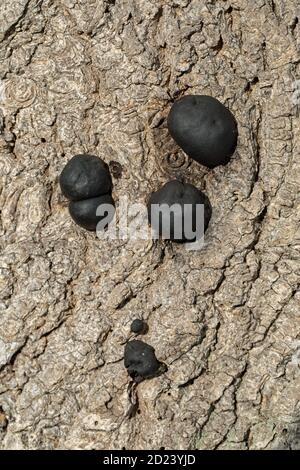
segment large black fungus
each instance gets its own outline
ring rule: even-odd
[[[124,359],[124,363],[130,376],[137,382],[145,378],[150,378],[156,375],[159,371],[161,363],[156,359],[154,348],[146,343],[139,340],[132,340],[127,343],[125,347]]]
[[[211,216],[211,206],[207,197],[193,185],[174,180],[167,183],[157,191],[152,194],[148,203],[148,219],[153,229],[160,237],[177,242],[191,242],[201,238],[207,227]],[[202,211],[198,210],[202,204]]]
[[[108,167],[103,160],[96,156],[87,154],[81,154],[73,157],[65,166],[60,176],[60,184],[63,194],[69,199],[75,201],[96,197],[108,193],[111,189],[111,177]]]
[[[210,168],[223,164],[228,162],[236,147],[238,133],[236,120],[230,111],[216,99],[212,97],[203,95],[189,95],[180,99],[173,104],[168,117],[168,128],[171,135],[184,152],[192,158],[202,164]]]
[[[141,319],[137,318],[132,321],[130,328],[132,333],[140,334],[144,333],[144,332],[147,328],[147,326],[145,322]]]
[[[102,228],[102,229],[106,228],[113,218],[115,210],[113,198],[108,194],[106,194],[101,196],[93,198],[85,199],[78,201],[71,201],[69,205],[69,211],[72,218],[78,225],[88,230],[93,231]],[[97,227],[98,223],[102,221],[103,227]],[[102,214],[97,215],[97,209]],[[104,225],[104,217],[106,218]]]

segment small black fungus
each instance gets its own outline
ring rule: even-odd
[[[74,156],[66,165],[60,176],[60,184],[63,194],[69,199],[75,201],[96,197],[108,193],[111,189],[111,178],[108,167],[104,161],[97,156],[84,154]]]
[[[145,322],[141,319],[137,319],[139,318],[133,320],[130,327],[131,331],[132,332],[137,334],[140,333],[140,334],[145,332],[147,326]]]
[[[127,343],[125,347],[124,360],[125,367],[126,367],[129,374],[134,380],[138,382],[145,378],[150,378],[156,375],[160,368],[161,363],[157,359],[155,355],[155,351],[153,347],[139,340],[132,340]]]
[[[69,205],[69,211],[72,218],[78,225],[88,230],[92,231],[96,231],[98,223],[107,216],[106,225],[102,228],[106,228],[113,218],[114,214],[114,203],[113,199],[110,194],[106,194],[101,196],[82,200],[78,201],[71,201]],[[106,206],[103,206],[104,212],[102,215],[97,215],[96,212],[98,208],[104,204],[109,206],[109,213],[106,212]]]
[[[174,180],[167,183],[157,191],[152,194],[148,203],[148,219],[153,229],[160,237],[177,242],[192,242],[201,237],[207,228],[211,215],[211,206],[207,197],[193,185]],[[204,205],[203,220],[198,216],[197,209],[198,205]]]
[[[187,95],[175,102],[170,111],[168,118],[168,128],[171,135],[186,154],[203,165],[211,168],[228,162],[236,147],[238,133],[236,120],[230,111],[216,99],[212,97],[203,95]]]

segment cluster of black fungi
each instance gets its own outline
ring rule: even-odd
[[[209,168],[213,168],[219,165],[226,165],[236,148],[238,133],[236,120],[230,111],[215,98],[203,95],[187,95],[175,102],[170,111],[167,122],[169,133],[186,154],[199,163]],[[60,184],[63,194],[70,200],[69,211],[72,218],[78,225],[88,230],[94,231],[99,227],[98,223],[106,216],[107,223],[114,217],[110,211],[111,219],[107,218],[107,214],[96,210],[104,204],[108,204],[114,207],[114,202],[111,194],[112,186],[112,180],[108,167],[104,161],[93,155],[83,154],[74,156],[64,168],[60,176]],[[154,230],[163,238],[178,242],[194,241],[196,239],[187,239],[184,232],[178,235],[175,231],[175,226],[184,226],[185,211],[180,211],[176,214],[169,211],[165,212],[165,217],[170,217],[166,224],[161,215],[153,218],[152,206],[163,204],[170,207],[177,203],[182,208],[188,205],[190,209],[189,219],[192,225],[191,230],[193,234],[197,204],[204,206],[204,231],[207,229],[212,212],[210,203],[206,195],[190,183],[174,180],[168,182],[150,196],[147,207],[149,222]],[[143,379],[155,376],[161,368],[161,363],[157,360],[153,347],[137,339],[129,341],[126,345],[124,357],[125,365],[130,376],[137,382]],[[146,324],[141,319],[135,319],[131,325],[131,331],[136,334],[143,334],[146,330]],[[164,233],[164,226],[168,227],[168,233]],[[183,220],[175,220],[178,216]]]
[[[104,161],[96,156],[87,154],[81,154],[73,157],[65,166],[60,176],[60,184],[63,194],[70,200],[69,207],[69,211],[72,218],[79,226],[91,231],[95,231],[99,223],[107,214],[97,215],[97,208],[104,204],[109,204],[114,208],[114,202],[111,195],[112,181],[108,167]]]

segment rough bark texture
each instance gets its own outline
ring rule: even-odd
[[[6,449],[120,449],[158,449],[262,449],[299,447],[300,420],[299,253],[299,34],[297,0],[175,0],[2,0],[0,8],[1,98],[0,122],[1,208],[0,415],[1,448]],[[126,194],[131,202],[145,201],[149,194],[172,176],[182,176],[208,194],[214,210],[203,250],[190,252],[180,245],[148,241],[103,241],[72,223],[58,185],[58,175],[74,153],[89,152],[122,164],[122,173],[115,176],[113,196],[117,201]],[[166,130],[166,116],[173,100],[186,93],[212,94],[231,109],[239,124],[239,146],[229,165],[210,171],[191,161],[176,147]],[[123,362],[124,343],[130,338],[129,325],[137,315],[148,319],[149,331],[143,339],[154,347],[158,358],[168,366],[167,373],[140,383],[133,392]]]

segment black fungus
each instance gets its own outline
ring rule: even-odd
[[[125,367],[126,367],[129,374],[135,381],[139,381],[144,378],[150,378],[156,375],[160,368],[160,363],[157,359],[155,355],[155,351],[153,347],[139,340],[132,340],[127,343],[125,347],[124,360]]]
[[[65,166],[60,176],[60,184],[63,194],[69,199],[75,201],[96,197],[108,193],[111,189],[111,177],[108,167],[104,161],[97,156],[86,154],[81,154],[73,157]]]
[[[171,135],[186,154],[203,165],[211,168],[228,162],[236,147],[238,133],[236,120],[231,112],[215,98],[203,95],[189,95],[180,99],[173,104],[168,117],[168,128]]]
[[[145,331],[147,326],[145,322],[141,319],[137,319],[139,318],[133,320],[130,327],[131,331],[132,332],[138,334],[140,333],[141,335]]]
[[[69,205],[69,211],[72,218],[78,225],[88,230],[92,231],[96,231],[98,223],[106,217],[105,224],[103,228],[106,228],[113,218],[115,210],[113,198],[108,194],[106,194],[101,196],[93,198],[85,199],[78,201],[71,201]],[[102,205],[102,214],[97,216],[96,212],[99,207],[100,211]]]
[[[148,219],[153,229],[160,237],[178,242],[192,242],[201,237],[207,228],[211,215],[211,206],[206,195],[204,194],[194,186],[188,183],[184,183],[174,180],[167,183],[157,191],[152,194],[148,203]],[[203,205],[203,218],[197,211],[197,205]],[[161,211],[161,213],[156,212],[156,210]]]

